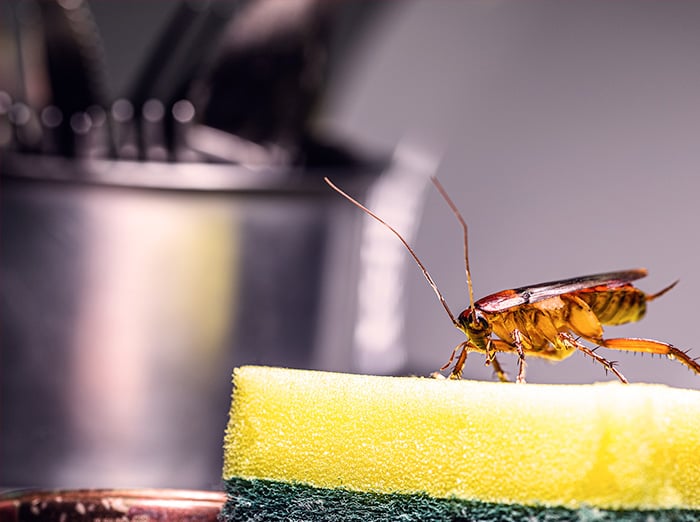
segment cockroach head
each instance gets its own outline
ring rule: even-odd
[[[471,340],[475,341],[491,336],[492,328],[490,323],[481,311],[478,308],[470,307],[466,309],[459,315],[457,320],[458,326],[466,335]]]

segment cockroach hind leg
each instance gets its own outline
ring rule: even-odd
[[[682,350],[668,343],[649,339],[635,338],[614,338],[602,340],[600,344],[606,348],[626,351],[664,355],[673,360],[677,360],[696,373],[700,375],[700,362],[696,359],[691,357],[688,350]]]
[[[610,361],[601,356],[596,353],[595,349],[591,349],[584,345],[570,334],[562,332],[559,335],[563,343],[574,348],[575,348],[591,358],[603,366],[608,373],[608,371],[612,373],[623,383],[627,383],[629,382],[624,376],[616,367],[616,362]],[[600,339],[600,345],[605,346],[605,341]]]

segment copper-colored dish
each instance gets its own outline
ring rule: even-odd
[[[156,521],[165,522],[215,522],[225,499],[224,492],[157,489],[131,490],[103,490],[16,491],[0,495],[0,518],[1,522],[48,521],[75,522],[79,521],[142,522]]]

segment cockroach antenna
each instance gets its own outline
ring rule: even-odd
[[[474,314],[475,313],[473,288],[469,263],[468,246],[468,228],[465,220],[456,206],[436,176],[431,176],[431,180],[434,185],[453,213],[456,217],[462,228],[463,232],[463,242],[466,278],[468,289],[470,307]]]
[[[426,268],[410,245],[396,229],[348,194],[334,184],[328,177],[324,177],[324,181],[334,190],[377,221],[384,226],[396,236],[406,248],[421,270],[424,276],[432,288],[441,304],[452,322],[455,326],[459,327],[459,324],[447,303],[444,297]],[[469,282],[470,294],[471,296],[471,282]],[[465,227],[465,240],[466,238],[466,224]]]

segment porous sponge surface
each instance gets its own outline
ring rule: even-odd
[[[260,479],[304,484],[315,487],[380,493],[423,494],[438,498],[455,498],[488,502],[571,507],[594,506],[611,509],[700,509],[700,392],[647,384],[543,385],[369,376],[249,366],[234,371],[234,389],[230,418],[225,437],[224,478]]]

